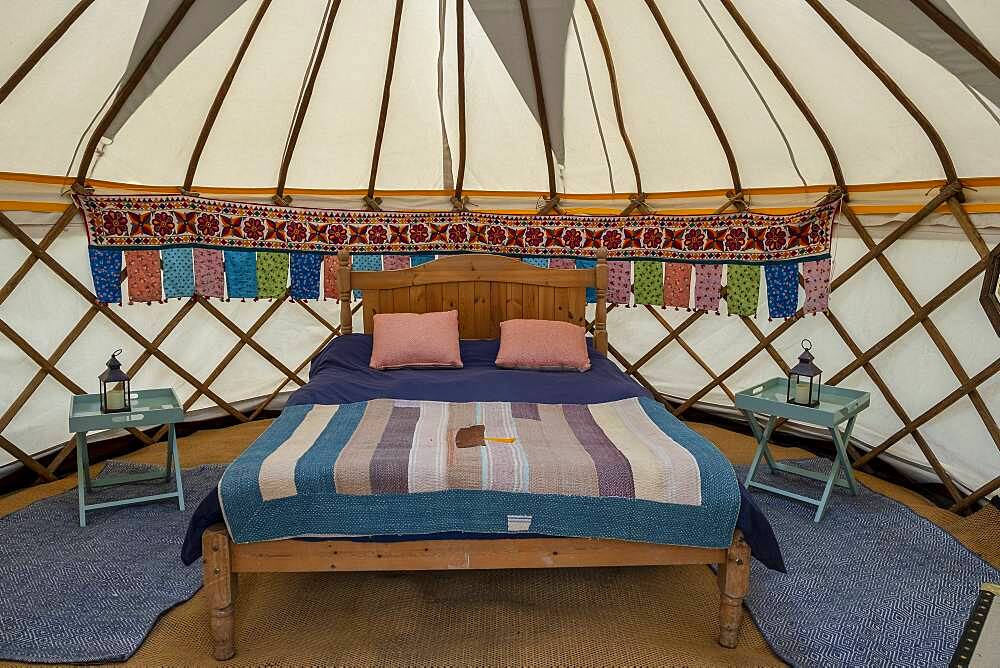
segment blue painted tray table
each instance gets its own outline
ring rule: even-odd
[[[102,413],[100,409],[100,398],[98,394],[76,395],[71,398],[69,428],[76,436],[76,448],[78,475],[79,522],[81,527],[86,527],[86,512],[94,510],[176,498],[179,510],[184,511],[184,497],[179,457],[176,444],[175,423],[183,421],[184,413],[173,388],[137,390],[131,392],[131,412]],[[94,479],[90,478],[87,436],[88,431],[154,426],[168,425],[168,434],[166,464],[164,470],[141,474],[110,476]],[[95,489],[132,483],[152,481],[169,482],[172,475],[175,481],[174,491],[169,492],[90,504],[87,503],[87,493]]]
[[[813,520],[818,523],[824,514],[834,485],[848,489],[852,494],[857,495],[857,485],[847,453],[847,448],[857,415],[870,404],[870,395],[866,392],[822,384],[819,395],[820,404],[814,408],[786,402],[787,378],[775,378],[735,394],[735,404],[747,417],[758,445],[745,481],[746,487],[764,490],[818,506]],[[770,451],[768,443],[778,420],[783,418],[827,428],[832,436],[835,449],[835,457],[828,476],[790,464],[776,461]],[[752,480],[762,457],[772,472],[777,471],[811,478],[825,483],[821,498],[815,499]],[[766,426],[762,429],[754,414],[768,415]]]

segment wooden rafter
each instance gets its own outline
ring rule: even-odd
[[[220,86],[213,100],[191,155],[182,188],[182,192],[190,192],[198,164],[215,122],[238,71],[244,57],[272,0],[262,0],[260,5]]]
[[[389,47],[378,124],[374,142],[368,187],[365,202],[369,208],[378,209],[378,204],[375,195],[375,188],[388,112],[402,17],[403,0],[396,0],[392,30]]]
[[[316,80],[323,63],[335,19],[341,4],[341,0],[331,0],[321,32],[314,60],[307,75],[306,83],[296,110],[280,166],[276,189],[275,202],[282,203],[286,201],[284,191],[289,167],[314,89]]]
[[[646,197],[642,187],[640,169],[634,148],[627,132],[613,57],[601,17],[594,0],[585,0],[592,19],[602,50],[609,78],[612,100],[620,135],[629,157],[632,166],[636,188],[636,203],[642,203]],[[629,212],[636,207],[630,204]]]
[[[457,79],[457,103],[459,142],[458,151],[458,162],[455,186],[454,203],[459,208],[464,208],[463,193],[466,167],[467,145],[466,110],[465,44],[464,18],[465,6],[465,0],[456,0],[456,57]]]
[[[682,52],[667,23],[654,0],[646,0],[646,4],[674,57],[714,130],[724,154],[730,171],[734,194],[739,195],[742,190],[740,175],[734,152],[721,124],[708,98]]]
[[[555,167],[550,128],[537,49],[528,0],[519,0],[520,12],[524,28],[527,48],[532,75],[542,137],[547,167],[549,204],[542,208],[544,212],[549,212],[557,206],[558,196],[556,185]]]

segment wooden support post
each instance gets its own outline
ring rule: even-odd
[[[727,550],[725,562],[718,564],[718,579],[720,591],[720,627],[719,644],[728,648],[735,648],[738,643],[743,614],[742,603],[749,589],[750,559],[750,550],[741,533],[737,530],[732,544]]]
[[[234,605],[236,586],[236,575],[232,570],[231,563],[230,544],[227,530],[223,524],[217,524],[206,529],[202,536],[203,556],[203,583],[208,600],[210,630],[213,642],[213,657],[218,660],[226,660],[235,656],[235,640]]]
[[[596,302],[594,328],[594,344],[597,351],[606,356],[608,351],[608,337],[606,324],[607,312],[606,294],[608,277],[607,251],[604,247],[597,250],[597,264],[595,270]]]
[[[353,320],[353,313],[351,307],[351,254],[345,249],[341,249],[338,254],[339,269],[338,270],[338,285],[341,313],[341,317],[340,334],[351,334],[353,330],[352,324]]]

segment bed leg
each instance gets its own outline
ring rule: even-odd
[[[203,582],[208,599],[210,629],[213,642],[213,657],[218,660],[227,660],[235,655],[234,632],[234,603],[236,584],[236,574],[231,571],[230,542],[226,526],[217,523],[203,533]]]
[[[750,548],[743,539],[741,532],[736,531],[732,545],[727,550],[726,562],[719,564],[718,577],[721,598],[720,609],[720,629],[719,644],[728,648],[735,648],[738,644],[740,628],[743,614],[742,603],[749,589]]]

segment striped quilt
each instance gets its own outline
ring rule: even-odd
[[[651,399],[643,397],[598,404],[546,404],[507,402],[457,403],[380,399],[348,405],[292,405],[227,469],[219,485],[220,502],[232,536],[238,542],[310,536],[421,534],[453,531],[602,537],[720,548],[730,543],[739,509],[739,492],[733,468],[718,450]]]

